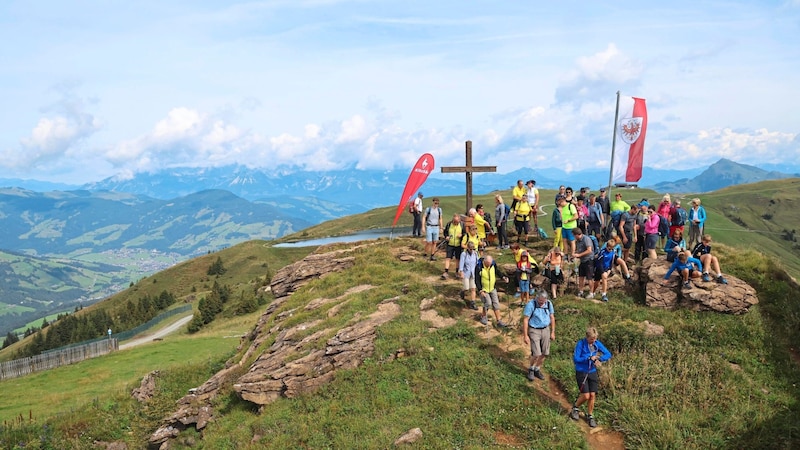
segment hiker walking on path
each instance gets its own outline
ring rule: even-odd
[[[470,240],[466,245],[466,249],[461,253],[458,270],[461,275],[463,282],[463,296],[470,308],[474,310],[478,310],[475,303],[476,297],[476,276],[475,271],[479,260],[476,250],[476,244]],[[469,293],[469,300],[467,300],[467,293]]]
[[[595,327],[589,327],[586,331],[586,337],[577,342],[573,355],[579,394],[572,408],[570,416],[573,420],[578,420],[581,406],[587,402],[587,412],[586,416],[589,426],[593,428],[597,426],[593,413],[599,382],[597,370],[601,362],[607,362],[612,356],[610,352],[598,339],[598,333]]]
[[[701,206],[701,202],[699,198],[694,198],[691,202],[691,208],[688,212],[688,215],[690,228],[688,245],[692,246],[701,243],[702,235],[703,237],[704,224],[706,220],[706,210]]]
[[[576,247],[571,257],[580,261],[578,268],[578,297],[583,297],[584,293],[583,288],[587,281],[590,283],[594,276],[594,249],[592,241],[590,237],[584,234],[580,228],[575,228],[574,232],[574,236],[577,242]],[[595,295],[591,293],[587,298],[592,299]]]
[[[443,228],[442,210],[439,206],[439,201],[438,197],[434,197],[432,201],[432,206],[429,206],[425,211],[422,223],[422,231],[425,236],[426,241],[425,248],[425,254],[429,256],[430,262],[435,260],[434,254],[438,245],[439,235],[440,230]]]
[[[422,223],[423,201],[423,196],[422,192],[419,192],[417,198],[414,199],[412,206],[412,211],[414,222],[413,221],[412,236],[415,237],[422,237]]]
[[[455,260],[457,265],[460,260],[460,256],[462,252],[461,242],[464,231],[460,218],[460,215],[456,213],[453,216],[452,220],[445,226],[443,234],[446,241],[446,256],[444,266],[444,271],[441,278],[446,280],[449,275],[449,271],[451,260]]]
[[[536,377],[545,381],[545,377],[541,372],[544,361],[550,352],[550,343],[556,339],[555,332],[555,321],[553,304],[549,300],[545,291],[540,291],[535,298],[529,301],[525,306],[523,314],[523,340],[531,349],[530,366],[526,378],[532,382]]]
[[[507,284],[508,278],[504,276],[493,260],[490,254],[479,260],[475,272],[475,282],[478,290],[483,301],[483,307],[480,322],[484,325],[488,324],[487,312],[491,308],[494,312],[497,327],[503,328],[507,325],[501,320],[499,311],[500,307],[499,299],[496,287],[496,283],[499,277]]]

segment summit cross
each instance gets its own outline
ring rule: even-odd
[[[472,206],[472,174],[475,172],[496,172],[496,166],[472,166],[472,141],[466,141],[466,165],[462,166],[453,166],[441,167],[441,173],[466,173],[466,206],[465,213],[468,213]]]

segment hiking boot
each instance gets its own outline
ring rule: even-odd
[[[442,280],[447,280],[448,277],[446,272],[442,274],[441,277]]]
[[[499,328],[503,328],[507,327],[507,324],[501,320],[498,320],[496,326]]]
[[[528,370],[527,375],[527,380],[532,381],[534,381],[535,377],[535,369],[532,367],[531,366]]]
[[[486,316],[482,316],[480,319],[480,323],[483,325],[487,325],[488,324],[488,320]]]
[[[587,296],[586,298],[589,299],[594,299],[595,295],[593,292],[590,292]]]
[[[583,298],[585,294],[584,291],[579,291],[577,295],[578,298]]]
[[[534,376],[539,379],[541,380],[545,380],[545,376],[542,374],[540,370],[536,369],[534,372]]]
[[[702,278],[703,281],[706,282],[710,282],[711,280],[710,275],[707,273],[703,273]]]
[[[436,257],[433,255],[431,255],[429,259],[431,261],[436,261]]]
[[[469,304],[470,309],[474,310],[478,310],[478,308],[475,302],[474,301],[470,301]]]
[[[588,423],[591,428],[593,428],[597,427],[597,423],[595,419],[591,414],[588,418]]]
[[[721,284],[728,284],[727,280],[721,275],[718,275],[717,278],[717,282]]]
[[[683,283],[683,288],[687,289],[691,289],[692,287],[690,283],[690,282],[686,281],[688,282]]]
[[[602,297],[601,298],[603,302],[608,302],[609,300],[607,294],[602,294]]]
[[[573,420],[579,420],[579,410],[577,407],[573,407],[571,412],[570,413],[570,418]]]

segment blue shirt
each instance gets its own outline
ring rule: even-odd
[[[464,274],[464,278],[468,279],[475,276],[475,269],[478,262],[478,253],[474,249],[470,254],[470,250],[464,250],[460,256],[459,267],[459,271]]]
[[[685,263],[681,263],[680,259],[676,259],[672,264],[670,268],[664,277],[665,280],[669,278],[673,272],[673,271],[677,270],[680,272],[685,269],[693,270],[692,265],[696,265],[697,269],[693,269],[695,270],[702,271],[702,264],[697,258],[689,257]]]
[[[554,314],[554,309],[552,303],[548,300],[544,306],[540,307],[537,300],[529,300],[524,309],[523,316],[529,318],[528,323],[530,327],[539,329],[548,327],[551,322],[550,316]]]
[[[586,373],[591,373],[596,372],[596,368],[594,362],[589,360],[592,356],[599,355],[599,361],[604,362],[609,360],[613,356],[610,352],[598,339],[590,346],[586,338],[585,338],[578,341],[574,350],[573,359],[576,371]]]

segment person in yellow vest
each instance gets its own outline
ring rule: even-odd
[[[517,232],[517,241],[518,243],[523,236],[526,243],[527,241],[527,236],[530,231],[530,224],[532,211],[528,199],[527,194],[524,194],[521,201],[517,203],[513,211],[515,228]]]
[[[474,224],[465,227],[467,232],[467,233],[463,235],[461,243],[462,251],[467,249],[468,242],[473,242],[475,249],[478,249],[480,244],[480,240],[477,234],[477,228]]]
[[[503,328],[507,326],[500,318],[499,311],[500,307],[496,284],[498,278],[507,283],[509,278],[504,276],[493,260],[490,254],[479,260],[477,265],[475,277],[476,288],[483,302],[483,306],[480,321],[484,326],[488,324],[487,314],[490,307],[494,312],[497,327]]]
[[[527,189],[522,179],[518,180],[516,186],[512,190],[512,196],[513,200],[510,206],[511,210],[513,211],[518,203],[522,200],[522,196],[527,194]]]
[[[441,277],[444,280],[448,278],[451,260],[459,261],[462,248],[461,243],[464,232],[461,222],[460,215],[456,213],[453,216],[452,220],[445,226],[443,235],[446,240],[446,256],[444,264],[444,272]]]
[[[469,211],[468,216],[472,218],[477,229],[477,235],[480,241],[480,246],[479,244],[478,250],[482,252],[486,245],[486,222],[482,213],[483,211],[478,212],[477,208],[471,208]]]

